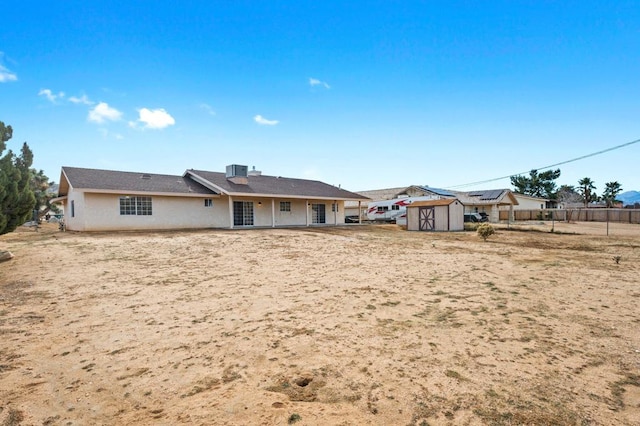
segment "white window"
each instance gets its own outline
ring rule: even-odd
[[[336,203],[332,203],[332,212],[337,212],[338,210],[338,204]]]
[[[122,196],[120,199],[120,215],[152,215],[152,197]]]
[[[212,199],[204,199],[204,206],[207,207],[211,207],[213,206],[213,202]]]
[[[289,201],[281,201],[280,204],[280,211],[283,212],[290,212],[291,210],[291,202]]]

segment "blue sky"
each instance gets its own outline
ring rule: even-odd
[[[0,120],[15,128],[9,148],[16,150],[26,140],[35,154],[34,166],[58,182],[62,165],[181,175],[188,168],[223,171],[227,164],[244,164],[270,175],[317,179],[355,191],[418,184],[447,188],[525,172],[640,139],[640,4],[636,1],[286,1],[63,1],[11,1],[3,3],[0,39]],[[601,192],[606,182],[617,180],[625,190],[639,189],[640,143],[561,166],[562,174],[556,183],[575,185],[581,177],[589,176]],[[470,189],[510,187],[509,178],[466,187]]]

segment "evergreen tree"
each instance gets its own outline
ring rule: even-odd
[[[560,169],[550,170],[540,173],[536,170],[531,170],[529,177],[520,175],[515,176],[511,176],[511,184],[515,187],[515,192],[526,195],[543,198],[552,199],[556,199],[556,185],[554,181],[560,177]]]
[[[4,234],[12,231],[25,222],[32,216],[32,212],[35,205],[35,197],[30,186],[30,168],[33,161],[33,154],[25,141],[22,147],[20,156],[17,156],[10,150],[0,158],[0,234]],[[12,128],[0,121],[0,155],[6,149],[6,143],[12,138]]]
[[[51,199],[55,198],[56,194],[49,189],[55,184],[49,181],[49,178],[45,175],[43,170],[38,171],[32,168],[30,171],[31,173],[31,179],[30,186],[35,196],[36,202],[34,209],[38,211],[39,216],[42,217],[51,211],[57,213],[61,210],[56,206],[50,203]]]

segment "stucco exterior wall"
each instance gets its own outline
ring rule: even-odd
[[[64,207],[65,214],[64,219],[66,228],[70,230],[75,230],[82,231],[86,230],[84,224],[84,209],[78,207],[84,205],[84,193],[80,192],[74,192],[69,194]]]
[[[518,205],[513,206],[513,210],[525,210],[544,209],[546,206],[546,200],[542,199],[537,199],[528,197],[524,197],[517,194],[514,195],[518,202]],[[509,210],[509,206],[504,206],[506,207],[501,207],[501,210]]]
[[[214,198],[212,207],[205,207],[204,198],[192,197],[186,197],[152,196],[152,215],[120,215],[120,195],[108,194],[85,193],[72,191],[66,204],[70,206],[71,201],[75,199],[75,217],[69,217],[70,211],[68,209],[66,225],[68,230],[89,231],[159,229],[179,229],[225,227],[229,227],[229,217],[227,207]]]
[[[251,198],[247,197],[227,197],[211,198],[212,206],[205,206],[205,197],[192,197],[149,195],[152,200],[152,215],[120,215],[120,197],[129,194],[111,194],[89,193],[71,190],[68,195],[65,206],[67,229],[71,231],[145,230],[215,228],[231,228],[233,220],[233,201],[253,201],[254,225],[241,227],[268,227],[317,225],[312,223],[312,204],[325,204],[325,225],[344,224],[344,201],[335,202],[339,208],[335,212],[331,209],[334,201],[316,200]],[[290,211],[280,211],[280,201],[289,201],[291,206]]]

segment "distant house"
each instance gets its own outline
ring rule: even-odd
[[[464,206],[458,199],[452,198],[426,201],[419,201],[407,206],[407,214],[406,218],[407,226],[407,230],[412,231],[459,231],[464,230]]]
[[[183,175],[170,175],[103,170],[69,167],[62,168],[57,202],[64,205],[66,229],[78,231],[131,230],[189,229],[200,228],[236,228],[335,225],[344,224],[344,201],[363,202],[368,198],[319,181],[261,175],[258,171],[248,171],[247,166],[233,165],[227,167],[226,173],[188,169]]]
[[[550,200],[545,198],[536,197],[522,194],[514,192],[513,194],[518,202],[518,207],[514,210],[528,210],[543,209],[547,208],[548,204]]]
[[[466,192],[455,192],[456,196],[465,206],[465,213],[484,213],[487,215],[489,222],[499,222],[499,210],[504,209],[513,210],[519,203],[511,190],[507,189],[495,189],[493,190],[481,190]]]
[[[412,185],[412,186],[401,188],[392,188],[385,190],[367,191],[363,191],[358,194],[365,195],[373,201],[407,197],[415,197],[432,196],[442,199],[457,199],[464,205],[465,213],[485,213],[490,222],[499,222],[499,210],[504,209],[511,210],[520,203],[511,190],[507,189],[479,190],[466,192],[443,189],[427,186]],[[361,210],[366,211],[367,203],[361,203]],[[389,198],[378,198],[377,195],[383,195]],[[354,203],[350,203],[347,207],[354,206]],[[357,210],[352,214],[357,214]]]

